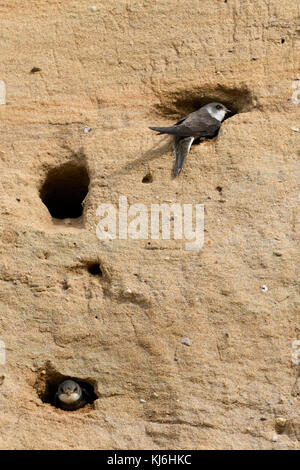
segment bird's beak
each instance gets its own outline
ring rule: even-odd
[[[226,108],[226,113],[231,113],[232,111],[230,109]]]

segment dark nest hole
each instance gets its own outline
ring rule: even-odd
[[[89,263],[87,267],[88,272],[92,275],[102,277],[103,275],[100,264],[98,263]]]
[[[143,177],[142,182],[143,183],[148,184],[153,182],[153,177],[151,173],[148,173]]]
[[[30,71],[31,74],[34,74],[41,71],[41,68],[37,67],[33,67]]]
[[[51,369],[43,374],[45,375],[39,374],[35,386],[37,393],[42,402],[50,404],[58,409],[57,403],[55,398],[59,385],[64,381],[69,379],[74,381],[78,383],[82,389],[85,389],[87,393],[86,395],[87,403],[83,408],[87,406],[92,404],[98,397],[95,392],[94,389],[95,382],[89,379],[85,380],[79,379],[75,377],[66,376],[59,373]]]
[[[155,106],[155,111],[161,115],[176,119],[177,118],[181,118],[194,111],[211,102],[221,102],[233,112],[226,117],[226,120],[236,114],[249,111],[254,107],[254,98],[250,90],[244,85],[240,87],[232,88],[220,85],[214,87],[210,86],[204,87],[196,87],[191,90],[183,90],[167,93],[160,96],[160,103]]]
[[[82,217],[83,209],[82,203],[87,194],[90,180],[87,169],[84,165],[80,165],[70,162],[69,162],[58,167],[54,168],[49,171],[43,184],[40,190],[40,197],[48,209],[52,217],[57,219],[74,218]]]

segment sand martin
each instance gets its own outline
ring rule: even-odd
[[[59,385],[55,398],[57,406],[65,410],[75,410],[84,406],[87,402],[86,392],[85,389],[81,388],[79,384],[72,380],[66,380]]]
[[[216,136],[227,113],[232,112],[222,104],[217,102],[212,102],[202,107],[179,121],[174,125],[170,127],[150,127],[150,129],[156,131],[160,134],[167,134],[174,135],[174,158],[175,156],[174,173],[176,177],[182,169],[185,159],[190,150],[192,144],[195,138],[207,139]]]

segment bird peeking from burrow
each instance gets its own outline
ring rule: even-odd
[[[68,379],[61,383],[59,386],[55,396],[55,402],[56,406],[65,410],[76,410],[85,406],[88,402],[90,397],[86,389],[82,387],[76,382],[72,380]]]
[[[174,135],[174,157],[175,161],[174,166],[174,175],[176,176],[181,172],[185,159],[189,152],[192,144],[196,138],[200,138],[200,140],[210,139],[216,136],[226,115],[232,112],[221,103],[216,102],[212,102],[191,113],[179,121],[175,125],[168,127],[149,127],[150,129],[158,132],[158,135],[165,134]]]

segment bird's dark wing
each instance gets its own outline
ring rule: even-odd
[[[183,123],[186,118],[186,117],[183,118],[179,120],[179,121],[175,123],[176,126],[182,123]]]
[[[174,126],[166,127],[149,127],[149,129],[153,130],[158,132],[159,135],[166,133],[169,133],[165,131],[169,129],[173,129],[173,127],[177,126],[182,123],[183,123],[186,118],[187,117],[183,118],[177,122],[176,123]]]
[[[209,137],[216,135],[221,125],[221,122],[213,118],[207,113],[202,113],[198,110],[177,123],[176,125],[168,127],[150,127],[151,130],[155,130],[161,134],[168,134],[177,136],[186,137],[190,136]]]
[[[181,137],[175,136],[174,141],[174,155],[175,159],[174,168],[174,175],[176,176],[181,172],[185,159],[189,152],[194,139],[194,137]]]

